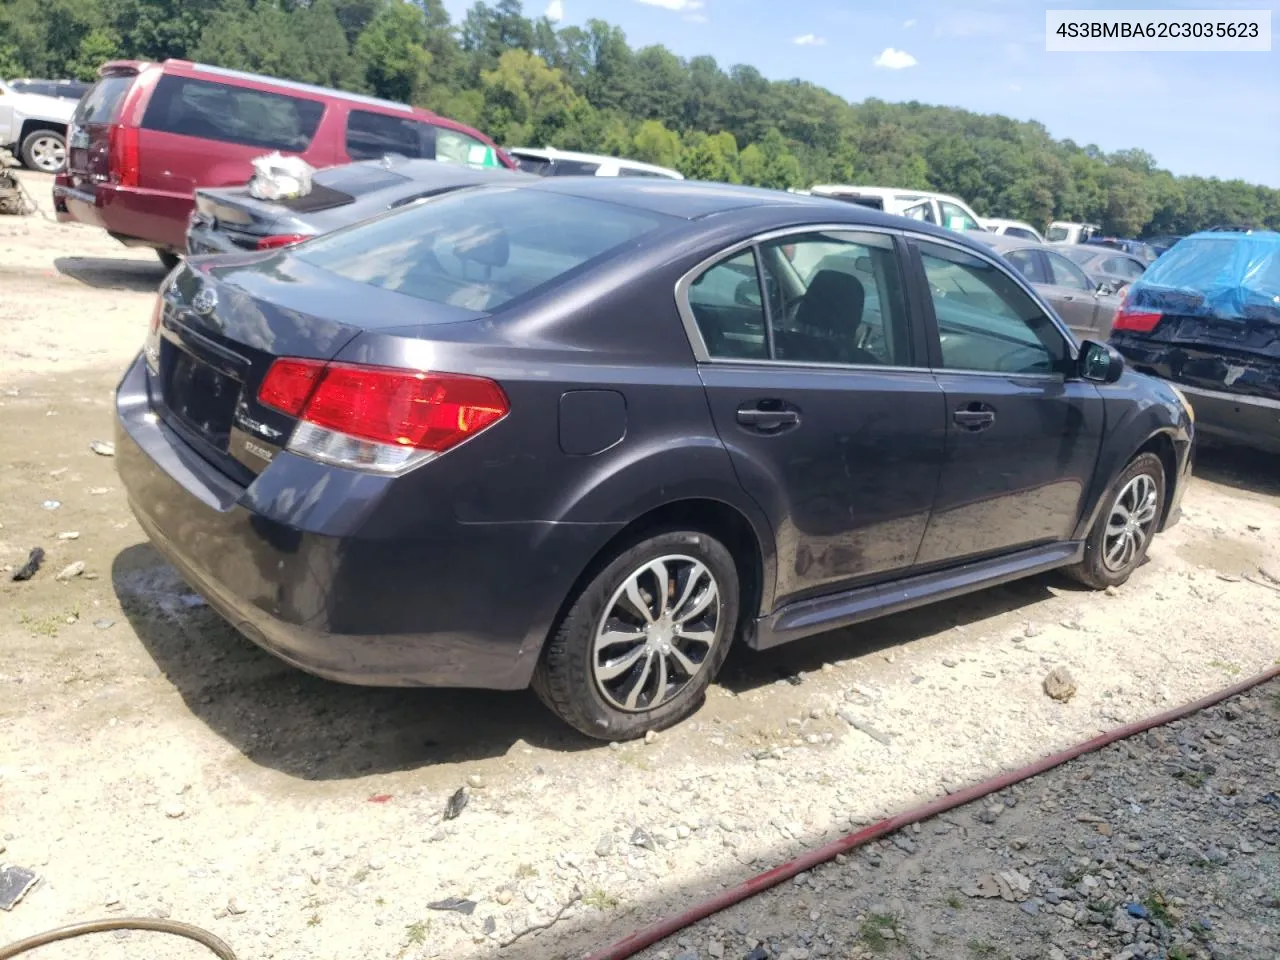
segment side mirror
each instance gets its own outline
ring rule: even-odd
[[[1077,373],[1083,379],[1105,384],[1115,383],[1120,379],[1125,367],[1124,357],[1111,345],[1086,340],[1081,345],[1077,363]]]

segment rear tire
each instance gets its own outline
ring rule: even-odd
[[[66,144],[65,137],[56,131],[47,129],[40,129],[34,131],[24,138],[20,151],[22,161],[27,168],[45,173],[58,173],[64,168],[66,161]]]
[[[653,534],[621,552],[581,588],[544,648],[533,682],[536,693],[549,708],[578,731],[592,738],[618,741],[632,739],[679,722],[699,708],[707,688],[722,665],[737,631],[739,616],[739,579],[733,557],[723,543],[700,531],[676,530]]]
[[[1095,590],[1123,584],[1143,561],[1160,522],[1165,500],[1165,473],[1161,459],[1153,453],[1142,453],[1133,459],[1108,490],[1103,511],[1098,516],[1086,540],[1083,561],[1064,570],[1069,576]]]
[[[165,250],[157,250],[156,253],[161,263],[166,271],[171,271],[182,263],[182,259],[178,254]]]

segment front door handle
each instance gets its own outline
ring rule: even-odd
[[[955,410],[953,414],[953,421],[959,426],[967,430],[975,432],[986,429],[995,423],[995,411],[987,405],[974,402]]]
[[[799,412],[793,409],[773,409],[771,403],[767,406],[763,403],[754,407],[743,407],[738,409],[736,413],[737,421],[744,426],[761,431],[776,431],[783,428],[797,425],[800,420]]]

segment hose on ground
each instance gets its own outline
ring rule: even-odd
[[[752,877],[683,911],[659,920],[588,956],[585,960],[627,960],[644,949],[706,918],[843,854],[902,828],[981,798],[1123,739],[1178,720],[1280,676],[1280,667],[1273,667],[1262,673],[1195,701],[1143,720],[1128,724],[1012,771],[1008,771],[878,822],[806,853],[788,862]]]
[[[140,930],[171,934],[191,940],[204,946],[221,960],[237,960],[233,951],[224,941],[209,932],[191,924],[163,919],[141,918],[113,918],[69,925],[29,937],[4,946],[0,946],[0,960],[7,960],[52,943],[93,934],[123,930]]]

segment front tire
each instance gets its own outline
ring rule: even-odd
[[[30,169],[52,174],[60,172],[66,164],[66,144],[65,137],[56,131],[42,129],[34,131],[23,140],[20,151],[23,164]]]
[[[581,588],[545,648],[534,678],[534,690],[551,710],[584,735],[603,740],[629,740],[676,723],[695,712],[726,656],[739,624],[739,579],[732,555],[722,543],[701,531],[677,530],[651,535],[620,553]]]
[[[1086,540],[1084,558],[1080,563],[1066,569],[1070,576],[1089,587],[1100,589],[1123,584],[1143,561],[1160,521],[1165,499],[1165,471],[1160,458],[1153,453],[1142,453],[1131,461],[1109,489],[1104,510],[1100,513]]]

